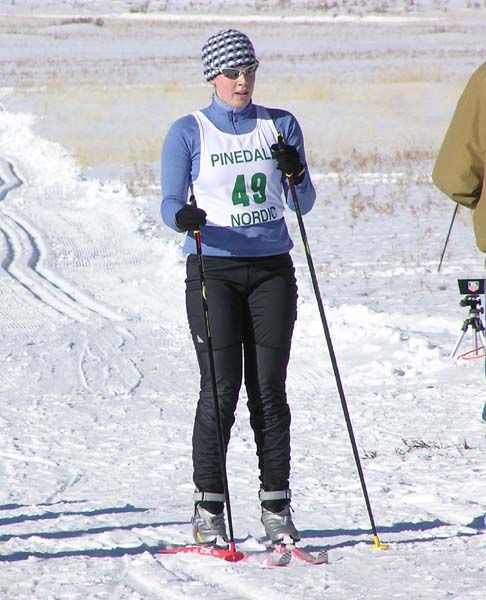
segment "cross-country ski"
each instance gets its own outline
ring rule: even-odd
[[[290,549],[260,551],[252,552],[226,548],[216,546],[198,545],[187,545],[183,546],[168,547],[159,550],[158,553],[162,555],[187,554],[192,554],[220,559],[229,562],[235,563],[240,561],[261,564],[262,566],[273,567],[287,566],[290,562],[294,552]]]

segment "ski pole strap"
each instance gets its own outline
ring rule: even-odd
[[[194,491],[193,499],[195,504],[202,502],[220,502],[225,503],[225,498],[224,493],[217,493],[201,491]]]
[[[259,497],[260,501],[265,501],[282,500],[286,499],[290,500],[292,495],[290,489],[275,491],[266,491],[260,488],[259,493]]]
[[[306,166],[303,166],[300,172],[296,173],[297,174],[291,173],[285,173],[285,176],[288,178],[293,177],[294,179],[297,178],[301,177],[305,172],[306,168]]]
[[[194,191],[193,183],[192,180],[189,184],[190,190],[191,192],[188,203],[193,206],[197,207],[197,205],[195,196]]]

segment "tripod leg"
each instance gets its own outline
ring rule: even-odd
[[[463,330],[458,339],[454,347],[449,356],[450,358],[454,358],[463,340],[467,330],[466,328],[465,330]]]
[[[486,401],[483,407],[482,416],[482,420],[486,423]],[[486,375],[486,359],[484,364],[485,370],[485,377]]]
[[[486,345],[485,332],[484,327],[481,320],[481,327],[479,333],[485,353],[486,353]],[[485,423],[486,421],[486,402],[483,407],[482,415],[482,419]],[[486,358],[485,360],[484,366],[485,370],[485,377],[486,375]]]
[[[474,332],[474,353],[476,357],[480,357],[480,351],[485,347],[485,343],[484,326],[480,318],[476,318],[472,323]]]

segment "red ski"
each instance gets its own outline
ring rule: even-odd
[[[292,557],[309,564],[315,565],[328,564],[329,560],[328,553],[326,549],[320,551],[315,554],[302,548],[289,544],[276,544],[274,547],[275,552],[284,554],[285,553],[290,552]]]
[[[244,552],[237,550],[233,544],[228,547],[222,547],[207,545],[188,545],[184,546],[178,546],[163,548],[157,551],[157,554],[172,554],[189,553],[212,557],[224,560],[228,562],[238,562],[242,561],[251,562],[257,562],[269,567],[285,566],[289,564],[293,553],[289,550],[275,551],[270,552],[268,551]]]
[[[315,565],[328,564],[329,560],[328,554],[327,550],[321,550],[315,554],[298,547],[293,547],[291,551],[292,552],[292,556],[298,559],[307,563]]]

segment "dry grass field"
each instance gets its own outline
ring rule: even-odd
[[[254,101],[288,108],[298,116],[306,137],[310,164],[319,171],[356,162],[367,164],[404,157],[433,158],[463,85],[474,68],[484,60],[484,29],[476,16],[482,11],[417,13],[399,18],[385,15],[370,21],[360,19],[324,22],[308,3],[302,21],[273,20],[260,22],[229,16],[217,21],[206,13],[194,18],[187,10],[172,21],[157,18],[155,2],[147,10],[133,2],[124,7],[130,11],[124,18],[107,14],[96,16],[93,3],[73,3],[87,17],[45,15],[36,10],[27,14],[10,14],[0,20],[0,66],[3,76],[3,103],[8,110],[32,112],[39,116],[36,131],[58,141],[72,152],[82,167],[113,172],[119,169],[136,186],[141,174],[155,182],[162,139],[172,120],[210,102],[211,87],[203,81],[199,55],[201,45],[212,32],[226,26],[240,27],[253,38],[261,63]],[[277,3],[283,12],[288,3]]]

